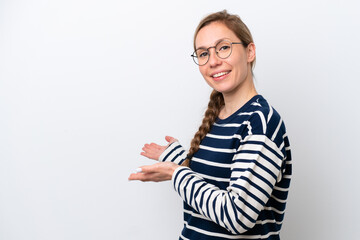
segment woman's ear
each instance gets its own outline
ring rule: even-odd
[[[248,63],[249,63],[253,62],[256,56],[256,48],[254,43],[250,43],[249,45],[248,43],[247,50],[247,59]]]

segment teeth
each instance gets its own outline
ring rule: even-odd
[[[216,77],[214,78],[222,76],[229,73],[230,72],[219,72],[221,73],[214,74],[213,77]]]

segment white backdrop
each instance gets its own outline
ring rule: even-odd
[[[281,114],[286,123],[292,147],[294,175],[281,239],[355,239],[360,225],[359,162],[358,150],[359,123],[360,27],[359,4],[357,0],[247,1],[156,1],[74,0],[51,1],[39,0],[0,0],[0,240],[157,239],[176,239],[182,227],[182,203],[169,182],[161,183],[128,182],[127,176],[140,165],[153,163],[139,155],[143,143],[152,141],[165,144],[163,137],[168,134],[176,137],[187,147],[202,118],[210,91],[191,59],[193,32],[200,19],[209,13],[225,9],[240,16],[252,31],[257,48],[256,83],[259,92],[264,95]]]

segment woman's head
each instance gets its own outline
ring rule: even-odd
[[[239,96],[253,89],[253,73],[252,73],[254,61],[256,56],[255,51],[255,47],[250,32],[246,26],[237,15],[229,15],[226,11],[222,11],[209,15],[202,20],[196,30],[194,38],[194,50],[193,58],[198,65],[202,75],[211,88],[222,93],[225,96],[232,97]]]
[[[217,22],[224,24],[227,28],[231,30],[243,44],[244,47],[247,47],[249,44],[254,42],[250,31],[246,25],[242,21],[238,15],[229,14],[226,10],[222,10],[224,11],[217,12],[209,15],[202,19],[198,25],[195,31],[193,45],[194,45],[194,49],[195,51],[197,47],[196,44],[196,38],[200,30],[206,26],[207,26],[212,23]],[[251,63],[251,67],[253,68],[255,64],[255,58]]]

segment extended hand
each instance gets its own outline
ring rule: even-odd
[[[158,182],[164,181],[171,180],[174,170],[179,167],[181,166],[171,162],[160,162],[152,165],[144,166],[140,168],[138,168],[142,171],[137,173],[133,173],[129,176],[128,180],[139,180],[145,182],[149,181]]]
[[[178,140],[174,138],[169,136],[166,136],[165,138],[168,143],[166,146],[161,146],[155,143],[147,144],[146,143],[142,149],[144,151],[140,154],[148,158],[156,160],[159,160],[160,155],[161,155],[170,144],[177,141]]]

